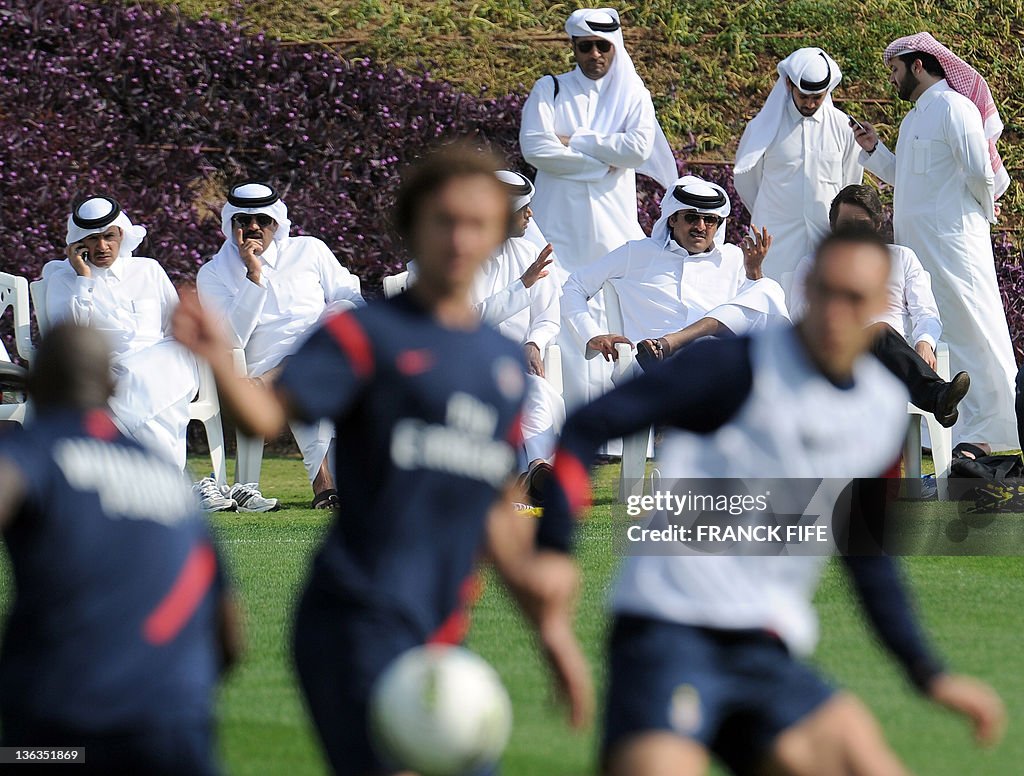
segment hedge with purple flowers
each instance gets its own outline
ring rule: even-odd
[[[285,46],[233,24],[183,18],[169,10],[85,2],[0,0],[0,149],[0,269],[34,278],[45,261],[60,256],[69,204],[79,196],[95,191],[110,192],[150,234],[139,253],[158,257],[175,283],[188,282],[221,242],[218,214],[227,183],[248,178],[272,179],[285,196],[295,231],[323,238],[345,265],[361,276],[369,295],[379,292],[380,278],[401,268],[406,258],[386,224],[400,168],[440,139],[468,135],[504,155],[510,166],[529,172],[518,151],[517,136],[522,96],[469,95],[429,76],[378,67],[366,60],[345,61],[320,48]],[[1024,313],[1019,302],[1024,281],[1016,250],[1005,240],[996,244],[1005,299],[1018,350],[1024,343]],[[641,223],[648,229],[656,216],[660,192],[652,182],[640,180]],[[729,169],[702,167],[693,171],[723,184],[737,202]],[[730,222],[733,240],[746,220],[745,213]]]

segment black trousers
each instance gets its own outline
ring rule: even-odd
[[[945,385],[945,381],[935,372],[907,342],[906,339],[889,326],[879,326],[877,334],[872,344],[871,351],[879,361],[907,387],[912,403],[919,408],[928,412],[934,411],[940,389]],[[1018,387],[1018,402],[1021,401]]]
[[[1015,401],[1015,413],[1017,421],[1018,441],[1023,451],[1024,449],[1024,366],[1023,364],[1017,374],[1016,380]]]

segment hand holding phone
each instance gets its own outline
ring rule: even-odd
[[[82,243],[78,243],[68,247],[68,253],[69,263],[78,275],[84,277],[91,277],[91,270],[88,264],[89,258],[89,252],[86,246]]]

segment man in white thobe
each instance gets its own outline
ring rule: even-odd
[[[545,378],[543,359],[544,351],[557,337],[560,327],[559,291],[555,277],[549,277],[550,245],[542,250],[524,236],[533,214],[530,204],[535,190],[528,178],[512,171],[499,171],[497,175],[508,189],[512,203],[513,215],[508,238],[482,267],[472,287],[471,297],[483,320],[497,328],[499,332],[523,346],[528,375],[528,389],[522,417],[523,438],[528,463],[533,467],[550,459],[554,452],[557,437],[565,418],[565,408],[561,395]]]
[[[566,25],[577,67],[568,73],[541,78],[535,83],[523,109],[520,143],[525,160],[537,168],[535,206],[539,228],[554,247],[563,268],[570,273],[583,268],[628,241],[645,237],[637,218],[636,170],[667,186],[677,177],[675,160],[657,120],[651,98],[625,49],[618,14],[613,8],[580,9],[571,14]],[[564,362],[563,378],[568,409],[589,401],[610,388],[610,368],[601,361],[583,362],[580,348],[563,336],[560,341]],[[603,321],[601,299],[592,300],[593,315]]]
[[[540,467],[549,471],[547,463],[553,454],[558,434],[565,419],[565,406],[561,395],[545,377],[544,350],[555,341],[560,329],[560,310],[558,277],[551,244],[537,245],[541,234],[533,227],[531,201],[536,190],[529,179],[517,172],[503,170],[496,173],[509,193],[513,213],[508,237],[495,254],[482,266],[471,290],[472,301],[482,320],[522,346],[527,367],[528,386],[521,422],[528,470],[531,475]],[[408,263],[411,284],[415,280],[417,268],[415,261]],[[528,489],[535,495],[540,486],[527,479]]]
[[[244,349],[248,376],[266,381],[273,380],[285,360],[298,346],[307,334],[325,315],[363,305],[359,279],[342,266],[324,242],[311,236],[291,236],[287,207],[270,184],[251,182],[232,187],[222,211],[222,231],[226,239],[218,253],[198,271],[197,286],[202,303],[222,316],[233,345]],[[306,424],[295,422],[289,424],[300,450],[314,494],[313,507],[328,509],[338,504],[331,470],[333,456],[327,455],[335,438],[332,423]]]
[[[989,449],[1009,449],[1017,446],[1014,400],[1015,362],[995,272],[989,225],[996,217],[995,201],[1009,183],[994,146],[1001,127],[990,92],[978,73],[925,32],[897,40],[886,49],[885,60],[891,69],[890,78],[901,98],[916,103],[901,123],[895,154],[880,143],[872,125],[866,124],[855,132],[866,168],[894,187],[894,240],[913,249],[930,273],[954,369],[970,371],[971,391],[960,404],[960,419],[953,428],[954,441]]]
[[[563,318],[573,325],[587,348],[588,359],[600,354],[607,360],[616,358],[615,345],[660,337],[706,318],[713,320],[722,327],[718,334],[744,334],[765,328],[771,321],[789,319],[783,292],[777,282],[761,275],[761,266],[771,240],[747,238],[741,247],[723,242],[725,218],[731,213],[727,193],[719,186],[691,175],[679,178],[662,199],[661,216],[649,238],[629,242],[589,266],[573,273],[563,288],[562,304]],[[586,302],[607,283],[615,290],[621,309],[621,331],[608,331],[590,313]]]
[[[134,224],[114,199],[100,195],[87,198],[76,207],[67,220],[67,259],[48,263],[42,272],[46,282],[46,313],[52,324],[65,320],[100,330],[110,346],[116,387],[109,406],[123,430],[141,444],[184,470],[186,462],[186,437],[190,403],[199,388],[196,359],[171,337],[171,316],[178,303],[178,295],[162,266],[153,259],[131,255],[148,233],[143,226]]]
[[[863,182],[863,168],[858,158],[859,148],[849,128],[849,116],[834,106],[831,94],[843,77],[838,64],[820,48],[801,48],[777,64],[779,76],[763,108],[748,124],[741,138],[737,152],[734,173],[736,189],[751,214],[751,222],[764,227],[773,237],[772,250],[764,265],[765,274],[779,282],[788,295],[792,273],[801,258],[812,253],[827,232],[829,206],[836,194],[847,185]]]

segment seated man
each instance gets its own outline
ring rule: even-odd
[[[222,231],[226,239],[218,253],[198,271],[197,287],[202,303],[222,316],[234,347],[244,349],[248,376],[270,383],[280,371],[284,361],[325,314],[361,306],[360,280],[343,267],[322,240],[309,236],[291,236],[287,207],[273,188],[267,184],[249,182],[232,187],[222,211]],[[331,423],[306,424],[294,421],[289,425],[301,452],[314,495],[312,508],[330,509],[339,504],[327,454],[335,437]]]
[[[959,417],[957,406],[970,387],[969,374],[961,371],[948,383],[936,373],[935,345],[942,333],[942,325],[931,287],[930,276],[912,250],[904,246],[889,244],[892,266],[889,282],[889,304],[885,314],[871,322],[876,333],[870,351],[907,387],[913,405],[934,415],[943,427],[952,427]],[[854,184],[843,188],[831,203],[829,218],[832,231],[845,226],[865,225],[879,232],[883,222],[883,208],[877,192],[872,187]],[[798,264],[793,277],[791,307],[796,317],[802,316],[805,306],[805,280],[812,264],[812,256],[807,256]],[[910,338],[915,347],[910,346],[905,337],[908,318],[911,325]]]
[[[631,344],[645,338],[657,338],[704,318],[712,318],[720,324],[722,333],[742,334],[761,329],[773,319],[788,319],[784,295],[778,283],[762,275],[761,267],[771,242],[767,233],[736,246],[724,242],[724,221],[731,211],[728,196],[723,188],[694,176],[683,176],[666,193],[661,205],[661,219],[654,225],[651,238],[629,242],[589,266],[572,274],[563,287],[562,309],[564,318],[574,327],[587,348],[587,357],[602,354],[606,360],[616,359],[615,344],[621,342]],[[621,306],[622,332],[603,333],[588,312],[587,302],[606,282],[617,292]]]
[[[471,289],[471,300],[483,320],[523,347],[528,376],[528,389],[522,417],[522,426],[528,473],[526,480],[528,494],[534,501],[539,492],[540,478],[550,470],[549,462],[565,417],[565,407],[561,394],[545,379],[543,353],[559,334],[559,291],[554,278],[546,279],[554,268],[551,244],[539,249],[529,235],[533,215],[530,205],[535,189],[531,181],[519,173],[502,169],[497,174],[509,195],[513,214],[506,239],[499,249],[481,268]],[[416,273],[415,261],[409,267],[412,276]]]
[[[67,260],[47,263],[43,274],[47,281],[46,311],[52,325],[66,320],[101,331],[110,347],[116,386],[109,408],[126,434],[184,470],[186,459],[186,435],[190,403],[198,389],[198,372],[194,357],[170,337],[170,317],[178,302],[177,292],[160,264],[152,259],[131,255],[146,236],[146,228],[133,224],[117,202],[106,195],[88,197],[75,207],[67,222]],[[210,490],[208,506],[219,510],[234,508],[234,502]],[[209,490],[212,479],[202,485]]]

